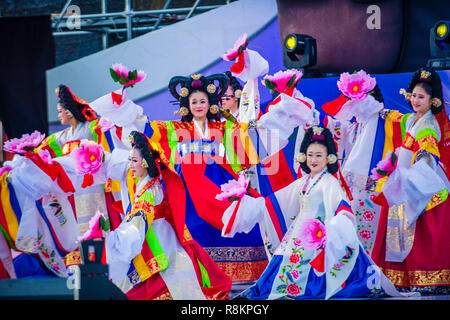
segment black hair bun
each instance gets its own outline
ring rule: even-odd
[[[141,155],[146,161],[148,165],[147,169],[149,176],[153,178],[158,176],[160,173],[155,163],[155,159],[159,158],[159,155],[157,151],[151,149],[149,145],[146,137],[144,134],[137,131],[131,131],[130,135],[132,143],[132,148],[139,150]]]

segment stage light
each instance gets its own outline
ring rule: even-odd
[[[432,67],[436,69],[450,69],[450,38],[449,33],[450,21],[441,20],[436,23],[430,30],[430,52],[433,59],[431,59],[427,62],[427,66]]]
[[[305,68],[315,65],[317,60],[316,56],[316,52],[317,48],[316,41],[313,37],[307,35],[297,34],[291,33],[286,36],[284,40],[283,51],[283,62],[285,67],[289,69],[294,68],[298,69]]]
[[[297,38],[293,35],[288,35],[286,38],[285,43],[286,49],[290,51],[290,52],[294,51],[297,44]]]
[[[436,57],[450,57],[450,42],[449,31],[450,21],[438,21],[434,26],[434,27],[430,29],[430,46],[431,56]]]
[[[438,25],[436,29],[436,35],[440,38],[444,38],[448,33],[448,28],[447,24],[443,23],[439,25]]]

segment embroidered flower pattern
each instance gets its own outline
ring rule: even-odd
[[[372,211],[368,210],[366,210],[362,215],[364,220],[370,222],[374,220],[374,213]]]
[[[44,243],[40,241],[42,239],[42,235],[38,234],[38,240],[34,243],[39,246],[37,248],[40,256],[45,263],[47,267],[51,270],[56,274],[60,276],[64,276],[64,273],[60,265],[60,263],[55,260],[56,254],[55,250],[50,250],[45,245],[44,247]]]
[[[338,275],[335,273],[341,271],[344,266],[349,262],[353,255],[354,249],[347,246],[347,248],[346,246],[347,251],[346,255],[342,258],[335,264],[333,266],[330,271],[330,274],[334,277],[336,277]]]
[[[369,231],[370,230],[364,229],[360,231],[359,230],[359,235],[362,239],[366,239],[366,240],[371,238],[371,232]]]
[[[309,263],[311,259],[303,260],[303,251],[304,249],[301,245],[301,240],[297,238],[292,238],[294,245],[292,249],[292,253],[289,257],[289,262],[281,268],[281,273],[278,277],[282,284],[277,286],[277,291],[280,293],[286,294],[294,296],[299,296],[302,292],[303,288],[296,282],[302,273],[301,267]]]

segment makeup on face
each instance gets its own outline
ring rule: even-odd
[[[139,150],[135,148],[134,148],[130,150],[129,159],[129,165],[132,172],[135,177],[139,177],[141,179],[145,177],[148,173],[147,169],[143,167],[142,166],[142,162],[143,158],[141,155]]]
[[[317,143],[313,143],[308,146],[306,153],[306,162],[308,167],[311,171],[311,176],[316,176],[314,175],[320,172],[326,167],[328,163],[327,156],[327,149],[324,145]]]
[[[418,115],[422,115],[426,113],[431,107],[431,102],[432,100],[431,95],[426,92],[425,89],[420,86],[415,86],[415,87],[412,92],[410,100],[411,105],[414,110]]]
[[[197,91],[192,93],[189,97],[189,108],[193,116],[196,120],[205,120],[208,111],[210,106],[207,94],[201,91]]]

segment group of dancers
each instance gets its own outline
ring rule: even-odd
[[[297,89],[302,75],[299,70],[286,70],[264,78],[262,83],[275,95],[264,114],[260,109],[259,78],[268,72],[267,62],[257,52],[247,49],[247,41],[241,49],[226,53],[227,61],[237,59],[230,72],[205,76],[201,74],[173,77],[167,87],[178,102],[180,120],[156,121],[148,118],[141,107],[127,97],[132,85],[141,85],[135,71],[118,64],[111,71],[124,87],[88,103],[74,94],[69,87],[62,85],[56,90],[59,100],[57,106],[59,121],[68,128],[45,137],[37,131],[5,142],[5,150],[16,154],[0,168],[0,253],[2,278],[51,276],[68,277],[69,266],[83,264],[78,247],[83,240],[104,239],[103,262],[109,264],[109,279],[131,299],[229,299],[233,283],[248,284],[234,299],[317,299],[447,294],[450,283],[450,253],[448,189],[450,128],[439,73],[429,68],[421,68],[414,73],[407,88],[400,90],[414,112],[403,114],[386,108],[375,78],[363,71],[342,74],[337,84],[343,95],[319,108]],[[289,158],[286,148],[294,148],[294,158]]]

